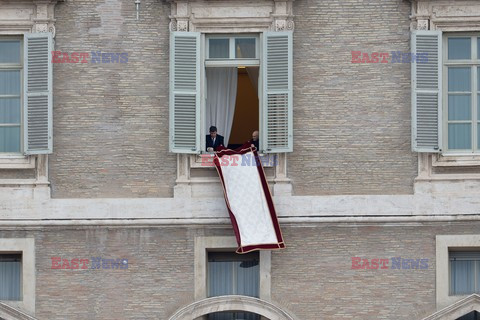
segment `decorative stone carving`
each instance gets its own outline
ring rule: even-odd
[[[277,31],[284,31],[286,28],[286,21],[284,20],[276,20],[275,22],[275,26],[274,30]]]
[[[52,33],[53,38],[55,38],[56,33],[56,29],[54,24],[53,23],[49,25],[48,31]]]
[[[289,30],[293,31],[295,26],[294,21],[292,20],[287,20],[286,29]]]
[[[426,20],[418,20],[417,23],[417,30],[428,30],[428,22],[430,21]]]
[[[177,31],[177,21],[173,18],[171,18],[171,20],[169,24],[169,30],[172,31]]]
[[[294,30],[294,24],[293,20],[282,20],[278,19],[280,20],[275,20],[275,23],[272,29],[276,31],[281,31]]]
[[[177,31],[186,31],[184,32],[188,31],[188,21],[186,20],[184,21],[177,21]]]

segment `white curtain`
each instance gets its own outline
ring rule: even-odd
[[[461,295],[470,294],[475,292],[475,277],[474,273],[475,267],[475,261],[463,260],[459,260],[455,261],[451,261],[451,289],[450,295]]]
[[[207,130],[212,125],[217,127],[217,132],[224,137],[224,143],[227,147],[231,131],[235,109],[238,75],[236,67],[226,67],[224,68],[206,68],[207,86],[206,113],[206,126]]]
[[[259,71],[259,67],[246,67],[246,70],[250,80],[252,84],[256,94],[258,95],[258,87]]]
[[[208,277],[209,297],[225,295],[242,295],[255,297],[259,297],[259,265],[258,261],[248,260],[243,261],[208,261]],[[257,320],[261,318],[256,314],[245,312],[219,312],[210,314],[208,320],[229,320],[234,319]]]
[[[13,261],[13,259],[7,259],[7,261],[2,261],[0,258],[0,300],[20,300],[21,294],[20,286],[21,282],[21,261]]]

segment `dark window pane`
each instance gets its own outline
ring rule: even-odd
[[[256,314],[247,312],[217,312],[208,315],[208,320],[260,320],[260,316]]]
[[[469,313],[456,319],[457,320],[480,320],[480,313],[476,311],[473,311]]]

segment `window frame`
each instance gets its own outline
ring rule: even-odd
[[[241,66],[250,67],[259,67],[258,89],[257,93],[259,104],[259,121],[258,128],[261,133],[263,129],[262,111],[263,103],[263,86],[262,65],[260,57],[262,55],[261,46],[263,39],[263,33],[258,33],[244,34],[246,33],[233,34],[201,33],[200,48],[200,57],[201,63],[200,68],[200,96],[201,105],[200,103],[200,154],[212,154],[207,152],[205,146],[206,142],[205,140],[209,126],[205,123],[206,115],[207,84],[206,71],[206,67],[237,67]],[[208,42],[210,38],[230,38],[230,53],[232,53],[232,43],[237,38],[243,38],[256,38],[256,51],[257,59],[210,59],[208,58],[209,52],[208,53],[209,47]],[[259,145],[261,151],[262,149],[262,142],[260,138]]]
[[[35,269],[35,242],[34,238],[0,238],[0,253],[20,253],[22,254],[21,300],[17,301],[7,300],[0,300],[0,302],[7,304],[15,308],[26,310],[33,314],[35,313],[35,292],[36,286]]]
[[[205,35],[205,46],[204,44],[205,52],[205,62],[218,62],[223,60],[234,61],[238,61],[238,63],[250,63],[260,59],[260,33],[228,33],[224,34],[212,33],[201,33]],[[235,40],[238,39],[255,39],[255,58],[237,58],[235,50]],[[210,39],[229,39],[229,58],[210,58],[209,51],[210,48],[209,43]]]
[[[442,35],[442,80],[443,84],[442,89],[442,110],[443,115],[441,124],[442,136],[442,144],[443,146],[442,155],[448,157],[475,156],[480,155],[480,148],[478,147],[477,134],[476,130],[480,127],[480,121],[477,114],[478,95],[480,94],[480,90],[477,90],[479,85],[477,72],[480,67],[480,57],[477,56],[479,52],[477,48],[479,44],[480,33],[476,32],[443,32]],[[453,66],[464,67],[468,67],[472,70],[471,75],[471,108],[472,112],[471,117],[471,122],[472,126],[471,131],[472,145],[472,149],[448,149],[448,126],[449,122],[448,117],[448,68]],[[448,38],[465,38],[470,37],[472,41],[471,44],[471,60],[448,60]]]
[[[473,261],[474,263],[473,273],[474,281],[474,291],[470,293],[466,293],[466,294],[467,295],[480,293],[480,286],[478,286],[478,277],[480,273],[480,257],[478,258],[473,260],[461,259],[458,261]],[[469,252],[466,250],[449,250],[449,296],[461,296],[465,295],[465,294],[453,294],[452,291],[452,285],[453,281],[452,274],[453,270],[452,269],[452,263],[451,254],[454,252],[462,252],[460,253]],[[476,250],[472,252],[479,252],[479,250]]]
[[[11,301],[16,302],[21,301],[21,299],[23,296],[22,284],[23,274],[22,270],[23,266],[23,255],[21,251],[6,252],[2,251],[1,253],[0,251],[0,262],[2,261],[3,255],[20,255],[20,277],[19,282],[20,299],[16,300],[2,300],[0,299],[2,301]]]
[[[208,281],[207,277],[208,257],[208,251],[230,251],[234,252],[237,248],[236,238],[233,236],[212,236],[208,237],[204,236],[195,237],[194,252],[194,297],[196,301],[204,299],[208,297]],[[259,252],[260,280],[259,295],[261,300],[271,301],[271,250],[263,250]]]
[[[449,255],[450,251],[480,251],[480,234],[473,234],[469,235],[436,235],[436,305],[438,310],[448,306],[470,295],[467,294],[463,295],[450,295],[450,264]]]
[[[224,260],[228,262],[251,261],[250,259],[247,259],[247,255],[256,255],[258,258],[258,265],[260,265],[260,254],[256,251],[250,252],[246,254],[236,254],[235,251],[215,250],[207,250],[207,297],[216,297],[211,295],[210,288],[210,280],[211,280],[209,276],[210,272],[209,273],[210,255],[213,254],[218,254],[226,256],[221,258],[220,257],[220,261]],[[232,263],[231,267],[233,271],[232,274],[232,288],[237,291],[238,283],[236,283],[236,277],[237,273],[236,269]],[[258,283],[258,293],[260,288],[260,283]],[[237,255],[239,259],[234,259],[235,255]],[[260,275],[260,267],[258,267],[258,272]],[[234,293],[233,295],[239,295],[238,293]]]
[[[6,158],[11,159],[9,162],[10,165],[14,165],[14,168],[18,168],[18,164],[19,165],[25,164],[25,160],[29,157],[24,155],[25,146],[24,145],[24,95],[25,91],[24,84],[24,70],[25,66],[24,47],[25,41],[23,35],[0,35],[0,42],[4,41],[15,40],[20,40],[20,64],[12,64],[0,63],[0,70],[20,70],[20,147],[19,152],[0,152],[0,158]],[[4,166],[0,162],[0,168],[9,168]],[[0,127],[4,127],[1,124]]]

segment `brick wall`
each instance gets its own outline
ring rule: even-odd
[[[301,320],[336,319],[351,319],[354,314],[356,319],[421,319],[435,311],[435,234],[475,234],[480,229],[480,222],[471,223],[374,224],[368,226],[312,224],[303,226],[283,225],[282,229],[288,249],[272,252],[272,299],[281,307],[291,311]],[[36,237],[36,314],[39,319],[166,319],[179,308],[193,302],[194,290],[194,236],[234,235],[230,227],[195,227],[111,228],[45,228],[35,231],[0,231],[0,238],[23,237]],[[386,258],[399,257],[417,259],[421,258],[428,259],[428,270],[351,270],[351,257],[374,258]],[[98,257],[128,259],[128,270],[51,270],[51,259],[55,256],[72,259]]]
[[[172,197],[176,168],[176,156],[168,153],[168,121],[169,15],[170,5],[164,1],[142,0],[140,21],[135,21],[134,1],[93,1],[81,0],[57,3],[56,8],[56,50],[67,52],[87,52],[100,50],[104,52],[128,52],[128,63],[86,64],[54,64],[54,154],[49,157],[50,180],[52,184],[52,196],[56,198],[71,197]]]
[[[416,154],[410,152],[410,64],[351,64],[351,50],[371,52],[409,51],[409,3],[400,0],[350,1],[325,2],[299,0],[294,3],[296,29],[294,37],[294,153],[289,155],[289,171],[296,195],[347,194],[399,194],[412,193],[413,179],[416,175]],[[176,168],[175,155],[168,154],[168,3],[150,0],[142,2],[141,19],[135,22],[134,6],[126,1],[79,1],[59,3],[56,7],[56,49],[67,52],[101,50],[105,52],[129,52],[128,64],[55,64],[54,69],[54,153],[50,158],[50,177],[53,197],[171,197]]]
[[[294,44],[294,153],[288,156],[288,169],[296,195],[351,194],[413,194],[413,180],[417,173],[416,154],[411,152],[410,91],[410,64],[351,64],[351,51],[374,52],[409,51],[409,23],[410,5],[407,1],[395,0],[383,0],[363,1],[356,0],[334,1],[314,1],[300,0],[294,2],[295,23]]]

